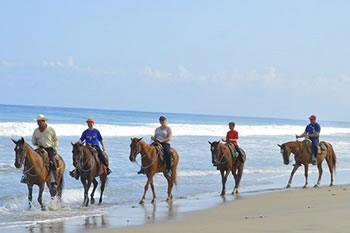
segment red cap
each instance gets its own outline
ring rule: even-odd
[[[312,115],[308,118],[311,120],[316,120],[316,116],[314,115]]]
[[[86,122],[88,123],[89,122],[95,123],[94,118],[90,117],[89,117]]]

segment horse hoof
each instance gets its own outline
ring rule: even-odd
[[[46,211],[46,207],[45,206],[41,206],[41,210],[44,211]]]
[[[145,203],[145,200],[143,199],[138,203],[142,205]]]
[[[154,199],[150,202],[153,204],[156,203],[156,199]]]
[[[225,193],[223,192],[219,195],[221,196],[225,196]]]
[[[314,188],[319,188],[319,186],[320,185],[316,184],[315,183]]]
[[[332,183],[328,186],[331,187],[333,186],[333,183]]]
[[[307,187],[307,185],[305,185],[301,188],[306,189]]]
[[[95,204],[95,200],[96,199],[92,198],[91,197],[90,204]]]
[[[239,193],[238,189],[234,189],[232,193],[232,195],[234,195],[239,194]]]
[[[291,187],[291,184],[288,184],[286,187],[287,189]]]

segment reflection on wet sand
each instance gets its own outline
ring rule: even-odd
[[[107,220],[106,222],[106,217],[103,215],[100,216],[95,216],[87,217],[86,216],[84,225],[86,230],[94,229],[98,229],[108,227],[109,224]]]
[[[169,219],[170,219],[177,216],[177,206],[172,203],[174,202],[168,202],[166,207],[167,211],[167,214],[160,213],[159,210],[157,213],[157,204],[155,203],[151,205],[151,207],[150,209],[148,205],[141,205],[141,208],[142,206],[144,212],[145,222],[147,224],[151,224],[162,219],[167,216],[168,218]],[[158,220],[157,218],[157,214],[160,216]]]
[[[39,223],[36,225],[34,225],[27,227],[29,233],[61,233],[65,232],[65,229],[64,222],[53,222],[49,223]]]

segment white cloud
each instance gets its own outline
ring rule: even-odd
[[[15,67],[18,65],[16,63],[3,60],[0,61],[0,66],[11,67]]]
[[[54,68],[71,68],[75,67],[74,60],[72,56],[69,56],[66,61],[62,61],[58,60],[57,61],[45,60],[42,61],[41,65],[45,67]]]
[[[190,80],[192,78],[192,74],[185,66],[181,65],[178,68],[178,75],[181,80]]]
[[[275,86],[279,81],[279,79],[277,75],[277,70],[274,66],[270,66],[265,68],[265,73],[263,77],[264,79],[264,84],[269,87]]]
[[[350,82],[350,76],[346,75],[343,75],[342,80],[342,81],[349,82]]]
[[[157,69],[149,67],[150,66],[146,66],[144,69],[143,73],[148,76],[153,78],[160,79],[170,79],[172,75],[171,73],[167,72],[163,72]]]

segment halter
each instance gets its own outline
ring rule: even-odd
[[[93,160],[92,156],[90,159],[91,160],[86,160],[83,164],[83,153],[82,151],[77,155],[78,157],[78,162],[76,166],[76,170],[77,168],[78,170],[83,172],[84,173],[90,172],[92,169],[91,165],[89,169],[83,169],[84,166],[89,162]]]
[[[21,162],[22,165],[24,162],[24,167],[23,174],[28,175],[33,177],[37,176],[41,176],[40,175],[42,172],[45,166],[43,164],[43,166],[38,174],[33,174],[29,173],[34,167],[34,162],[33,164],[29,169],[25,170],[26,168],[26,164],[25,162],[27,158],[27,150],[24,146],[24,143],[23,146],[23,158]]]

